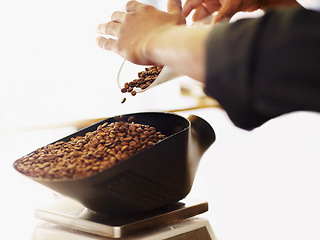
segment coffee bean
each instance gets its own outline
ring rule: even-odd
[[[122,94],[123,93],[126,93],[128,89],[128,88],[125,87],[121,89]]]
[[[130,116],[128,119],[129,124],[130,122],[134,122],[134,116]]]
[[[18,171],[33,178],[54,179],[68,179],[83,178],[102,171],[111,167],[118,162],[123,161],[143,150],[166,138],[166,136],[149,125],[138,124],[133,122],[132,115],[127,121],[118,121],[110,123],[105,123],[97,127],[95,131],[86,133],[84,136],[79,136],[72,138],[67,142],[60,141],[40,148],[28,155],[17,160],[14,165]],[[122,116],[118,116],[118,119],[122,119]]]
[[[158,76],[160,73],[163,67],[162,65],[156,65],[154,66],[153,66],[145,68],[145,71],[142,71],[138,73],[138,79],[134,79],[134,80],[130,82],[126,82],[121,90],[122,93],[130,92],[132,96],[135,96],[137,92],[136,92],[135,88],[145,89],[151,85]]]

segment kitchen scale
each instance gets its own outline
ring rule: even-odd
[[[171,240],[215,240],[213,232],[208,221],[196,216],[208,211],[208,202],[186,198],[191,189],[198,165],[202,156],[215,140],[215,132],[209,123],[198,116],[190,115],[187,119],[176,114],[157,112],[144,112],[124,115],[120,116],[122,121],[133,122],[150,125],[167,136],[165,139],[119,163],[98,173],[87,177],[71,179],[55,179],[35,178],[22,172],[22,174],[64,197],[58,199],[48,206],[36,209],[35,214],[38,219],[44,220],[34,228],[33,240],[62,240],[67,239],[88,240],[92,239]],[[119,121],[119,116],[115,116],[91,125],[57,141],[67,142],[74,137],[83,136],[96,130],[102,124]],[[13,165],[16,170],[20,172],[19,158]]]
[[[208,203],[197,199],[186,198],[178,202],[165,207],[143,213],[123,215],[109,215],[96,213],[88,209],[79,203],[64,197],[49,205],[35,210],[35,216],[39,219],[43,220],[35,227],[32,240],[62,240],[66,239],[89,240],[99,240],[116,239],[137,240],[137,239],[146,240],[217,240],[207,219],[196,216],[208,211]]]

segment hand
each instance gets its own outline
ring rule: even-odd
[[[240,11],[254,11],[258,9],[264,9],[272,7],[287,6],[301,6],[294,0],[187,0],[183,8],[183,12],[186,18],[192,10],[195,10],[193,17],[193,21],[196,21],[208,16],[217,11],[218,13],[214,19],[214,23],[220,22],[225,19],[229,19],[236,13]]]
[[[155,32],[160,31],[165,28],[176,25],[185,24],[185,19],[182,13],[181,0],[168,0],[168,13],[164,12],[157,9],[152,6],[140,3],[137,1],[129,1],[126,5],[126,12],[117,11],[112,14],[110,22],[102,24],[98,26],[98,33],[110,35],[115,38],[98,37],[97,40],[99,46],[104,49],[113,51],[133,63],[147,65],[152,64],[156,64],[156,62],[150,59],[146,53],[145,47],[150,37]]]
[[[260,8],[262,0],[187,0],[183,8],[183,12],[187,17],[193,9],[195,11],[193,17],[193,21],[197,21],[208,16],[217,11],[218,13],[214,19],[214,23],[218,22],[225,19],[229,19],[236,13],[240,11],[253,11]]]

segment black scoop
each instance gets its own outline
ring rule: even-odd
[[[215,133],[211,126],[203,119],[193,115],[189,116],[188,119],[178,115],[170,113],[148,112],[144,113],[139,113],[123,115],[122,118],[126,119],[133,117],[135,123],[150,125],[167,136],[167,138],[133,156],[126,160],[120,162],[110,168],[91,176],[77,179],[54,179],[52,180],[28,177],[60,194],[76,200],[92,211],[108,214],[125,214],[138,213],[156,209],[178,201],[186,197],[191,189],[200,159],[204,153],[215,140]],[[95,131],[98,126],[106,122],[113,122],[118,121],[118,117],[113,117],[89,126],[57,141],[69,141],[72,137],[83,136],[88,132]]]

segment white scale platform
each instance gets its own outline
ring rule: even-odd
[[[142,240],[216,240],[208,220],[195,216],[208,211],[208,203],[200,200],[192,199],[185,199],[177,203],[167,207],[153,211],[141,214],[127,215],[104,215],[93,212],[87,209],[80,204],[67,198],[63,198],[58,201],[50,205],[43,208],[39,208],[35,210],[35,216],[40,219],[46,221],[40,223],[35,227],[32,240],[64,240],[68,239],[87,240],[105,240],[109,239]]]

